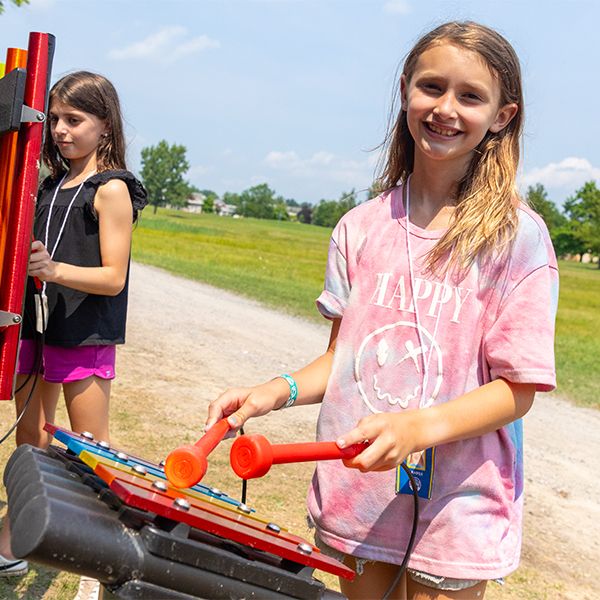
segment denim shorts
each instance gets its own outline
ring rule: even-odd
[[[411,569],[407,569],[408,576],[415,582],[430,588],[445,591],[456,591],[465,590],[478,584],[483,580],[471,579],[458,579],[434,575],[424,572]],[[341,562],[344,560],[345,554],[329,546],[319,536],[315,531],[315,545],[325,554]],[[354,557],[356,565],[356,571],[358,575],[362,574],[365,564],[373,561]],[[494,581],[502,585],[505,581],[502,579],[495,579]]]
[[[116,345],[102,345],[67,347],[44,345],[42,352],[41,372],[45,381],[52,383],[66,383],[83,380],[91,376],[95,376],[105,379],[114,379],[115,375]],[[29,374],[35,371],[36,367],[37,341],[25,339],[20,341],[17,374]]]

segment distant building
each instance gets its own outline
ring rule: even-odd
[[[188,212],[197,213],[202,213],[204,201],[206,200],[206,196],[199,192],[194,192],[188,197],[186,206],[184,210]]]
[[[293,221],[297,220],[298,214],[302,209],[302,207],[300,206],[286,206],[286,211],[291,220]]]
[[[237,206],[232,204],[228,204],[224,202],[220,199],[215,199],[214,204],[214,211],[216,215],[223,216],[234,216],[237,210]]]

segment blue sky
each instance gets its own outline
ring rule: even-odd
[[[73,70],[85,69],[102,73],[112,80],[120,94],[125,116],[130,169],[139,171],[141,149],[163,139],[186,146],[191,167],[187,179],[201,188],[237,192],[264,181],[286,198],[314,202],[322,198],[337,198],[349,189],[365,190],[372,180],[377,157],[376,147],[384,136],[397,66],[421,34],[443,21],[468,18],[496,28],[511,41],[520,57],[524,74],[526,123],[521,187],[541,181],[558,206],[588,179],[600,180],[598,101],[600,94],[598,31],[600,4],[594,0],[451,1],[423,0],[33,0],[21,9],[5,2],[6,11],[0,17],[1,53],[8,46],[26,47],[29,31],[48,31],[57,37],[52,81]]]

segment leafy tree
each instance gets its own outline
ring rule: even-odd
[[[235,193],[231,192],[225,192],[222,197],[223,202],[227,204],[234,205],[239,207],[241,203],[241,199],[240,194]]]
[[[215,192],[211,190],[205,189],[201,189],[203,190],[198,189],[197,191],[205,196],[205,198],[212,198],[213,200],[218,198],[218,194]]]
[[[314,208],[312,212],[312,224],[327,227],[334,227],[338,220],[338,209],[337,202],[334,200],[321,199]]]
[[[158,206],[164,206],[168,204],[172,206],[184,206],[191,191],[191,186],[183,177],[190,167],[186,157],[186,146],[174,144],[170,146],[165,140],[161,140],[157,145],[143,148],[141,153],[142,161],[141,178],[148,192],[149,200],[154,207],[155,214]]]
[[[238,211],[242,216],[264,219],[274,219],[278,218],[284,220],[289,219],[284,199],[280,197],[275,197],[275,192],[265,183],[249,188],[241,193]]]
[[[600,191],[597,187],[595,181],[588,181],[580,189],[575,192],[575,195],[567,199],[564,204],[565,212],[569,219],[569,224],[575,238],[581,241],[582,252],[590,252],[596,255],[600,255]],[[600,260],[598,265],[600,269]]]
[[[342,216],[357,204],[356,199],[356,193],[354,189],[351,192],[342,194],[338,201],[332,200],[321,200],[314,208],[312,212],[312,224],[328,227],[334,227]]]
[[[586,248],[585,244],[578,236],[572,224],[569,222],[562,227],[555,229],[553,235],[552,240],[557,256],[574,255],[578,254],[581,256],[586,252]]]
[[[11,2],[17,6],[20,6],[24,4],[29,4],[29,0],[11,0]],[[4,7],[5,2],[2,0],[0,0],[0,14],[4,12],[5,8]]]
[[[273,211],[274,215],[273,218],[281,221],[290,221],[290,216],[288,212],[288,206],[290,206],[284,198],[279,196],[274,199],[273,207]]]
[[[367,200],[377,197],[383,190],[382,184],[380,180],[375,180],[371,185],[367,191]]]
[[[312,218],[313,208],[311,204],[307,202],[300,204],[301,208],[297,215],[297,218],[299,222],[307,224],[312,224]]]
[[[529,186],[526,195],[528,202],[534,209],[544,220],[552,236],[553,231],[566,225],[567,219],[558,209],[554,203],[548,199],[547,192],[542,184],[539,183],[534,186]]]

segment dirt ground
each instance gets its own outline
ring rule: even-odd
[[[132,264],[127,344],[119,348],[111,414],[112,443],[153,460],[179,444],[193,442],[201,435],[208,402],[229,386],[258,383],[279,373],[292,371],[315,357],[327,345],[328,327],[270,310],[253,301],[146,266]],[[600,411],[577,408],[553,395],[539,395],[530,414],[525,418],[526,490],[525,530],[522,566],[503,588],[494,585],[487,596],[492,600],[555,599],[596,599],[600,571]],[[292,530],[304,536],[302,500],[312,467],[300,464],[296,470],[280,470],[270,481],[255,480],[254,494],[261,494],[260,511],[271,510]],[[313,439],[318,407],[306,407],[277,412],[248,424],[249,431],[262,433],[274,441],[307,441]],[[226,458],[216,456],[212,472],[225,480],[219,487],[234,496],[235,478],[229,478]],[[47,592],[36,598],[72,598],[72,594]],[[290,496],[297,498],[297,507],[290,508]],[[10,598],[33,597],[17,594]],[[71,575],[66,582],[73,586]]]
[[[200,432],[207,403],[228,386],[257,383],[278,373],[293,370],[311,359],[325,347],[328,339],[328,327],[269,310],[256,303],[213,288],[172,276],[160,270],[135,264],[131,276],[131,295],[127,344],[120,350],[115,398],[159,397],[170,405],[169,419],[176,423],[197,420]],[[600,572],[600,411],[575,407],[553,395],[541,394],[525,419],[526,487],[526,510],[523,567],[546,591],[532,597],[597,599],[596,590]],[[292,437],[301,440],[312,434],[316,417],[316,406],[279,412],[264,419],[260,426],[265,435]]]

